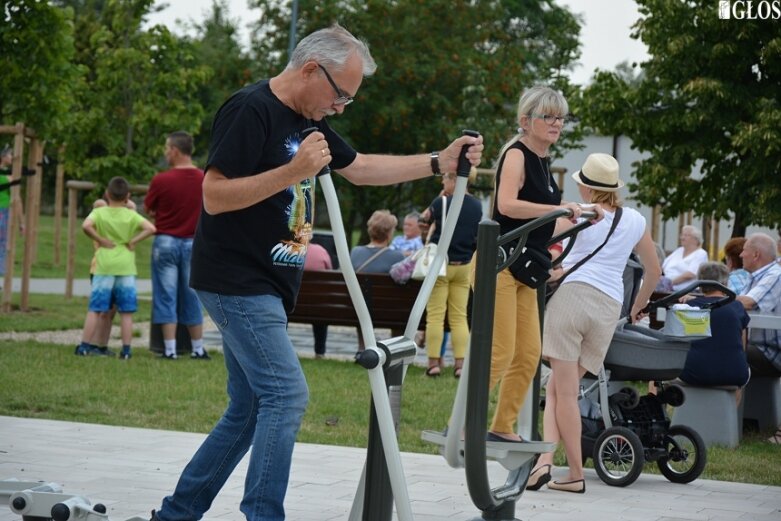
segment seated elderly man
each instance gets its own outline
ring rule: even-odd
[[[744,267],[751,275],[750,286],[737,298],[747,310],[757,310],[762,313],[781,315],[781,266],[776,261],[776,243],[771,237],[763,233],[755,233],[748,237],[741,253]],[[771,329],[755,329],[751,330],[747,349],[747,357],[753,376],[781,376],[781,330]]]
[[[781,315],[781,265],[776,260],[776,242],[766,234],[757,233],[748,237],[741,254],[745,269],[751,273],[751,281],[749,289],[736,298],[749,310],[757,310],[763,313]],[[752,328],[747,349],[747,357],[753,376],[767,376],[774,377],[781,376],[781,330]],[[781,445],[781,425],[768,440],[772,444]]]

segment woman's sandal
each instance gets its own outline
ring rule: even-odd
[[[462,367],[455,367],[454,366],[453,375],[456,379],[459,379],[461,376],[462,371]]]
[[[535,491],[539,489],[551,480],[551,472],[552,466],[549,464],[545,464],[538,467],[532,471],[527,481],[526,490],[530,490]]]
[[[585,481],[584,479],[580,479],[576,480],[559,482],[561,481],[550,481],[547,485],[549,489],[554,490],[583,494],[586,490]]]
[[[431,366],[426,369],[425,374],[426,376],[431,377],[439,377],[441,374],[441,370],[439,366]]]
[[[781,427],[779,427],[776,431],[767,441],[772,444],[777,445],[781,445]]]

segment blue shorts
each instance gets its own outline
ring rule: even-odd
[[[156,235],[153,243],[151,268],[153,297],[152,324],[159,324],[177,323],[189,326],[203,324],[202,306],[195,291],[189,287],[190,268],[193,238],[180,238],[164,234]]]
[[[120,313],[132,313],[137,311],[137,298],[135,276],[94,275],[92,281],[92,288],[88,310],[92,312],[106,312],[110,310],[113,304],[116,304],[117,308]]]

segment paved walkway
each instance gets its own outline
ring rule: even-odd
[[[83,496],[106,505],[111,520],[120,521],[136,515],[147,517],[150,510],[158,507],[163,496],[172,490],[181,471],[205,435],[198,434],[41,420],[0,417],[0,479],[40,480],[62,484],[65,493]],[[676,485],[659,476],[644,474],[631,486],[624,488],[609,487],[600,481],[592,471],[587,471],[587,493],[583,495],[544,490],[524,494],[518,504],[516,517],[525,521],[595,521],[616,520],[639,521],[778,521],[781,517],[781,487],[777,487],[699,480],[687,485]],[[294,452],[291,480],[286,501],[288,521],[334,521],[347,519],[365,458],[364,449],[298,443]],[[468,520],[480,517],[468,496],[463,469],[450,469],[439,456],[404,453],[403,461],[412,508],[416,521]],[[205,519],[210,520],[241,521],[243,517],[238,510],[247,463],[245,458],[221,491]],[[502,484],[507,473],[493,462],[490,466],[491,482],[496,485]],[[18,521],[19,517],[0,505],[0,521]]]
[[[55,482],[63,485],[65,493],[85,496],[93,502],[104,503],[112,520],[119,521],[136,515],[145,517],[175,485],[180,472],[205,436],[198,434],[31,419],[0,417],[0,479]],[[644,474],[631,486],[624,488],[608,487],[592,471],[587,470],[587,494],[581,495],[551,491],[527,492],[519,502],[516,515],[519,519],[537,521],[581,520],[586,521],[620,520],[635,521],[781,521],[781,487],[699,480],[687,485],[676,485],[659,476]],[[365,458],[365,449],[298,443],[295,450],[286,506],[289,521],[326,521],[347,519]],[[402,455],[413,512],[417,521],[463,520],[480,518],[468,495],[463,469],[450,469],[439,456],[406,453]],[[238,510],[247,466],[246,458],[233,474],[207,514],[206,520],[242,521],[243,517]],[[327,356],[347,359],[352,357],[358,344],[354,328],[330,327]],[[291,323],[290,335],[300,356],[313,356],[310,326]],[[59,293],[58,281],[31,282],[31,291]],[[489,463],[489,473],[494,486],[504,483],[506,472],[495,463]],[[210,349],[219,349],[219,336],[213,326],[206,324],[206,338]],[[0,505],[0,521],[17,521],[19,517]],[[73,285],[79,292],[88,291],[88,283],[80,282]],[[425,363],[425,355],[420,352],[417,363]],[[388,336],[388,331],[378,330],[378,337]]]

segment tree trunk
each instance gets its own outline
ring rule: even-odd
[[[733,228],[731,237],[745,237],[746,230],[747,226],[743,213],[741,211],[737,211],[734,218],[733,223]]]

